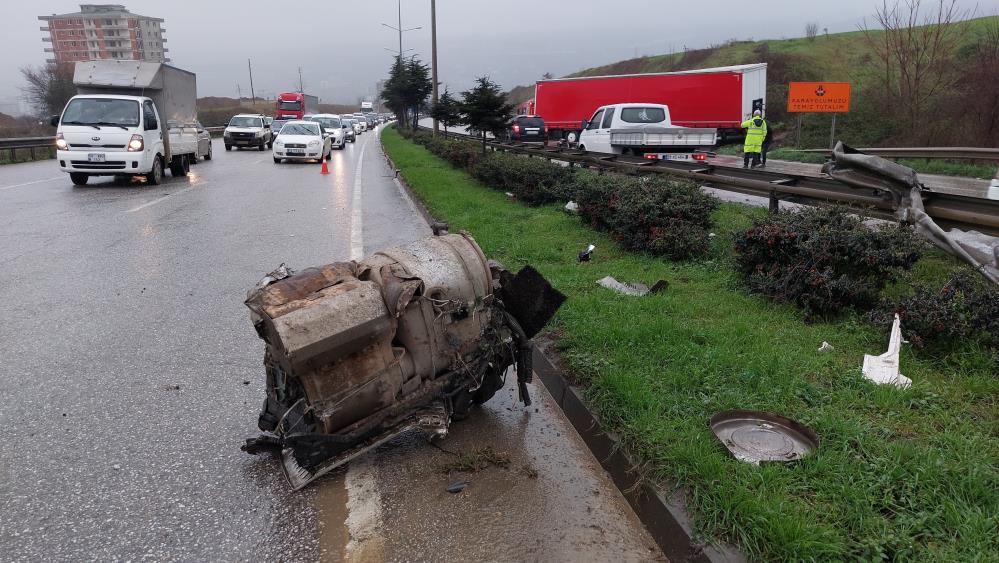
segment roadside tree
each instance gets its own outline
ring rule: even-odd
[[[390,71],[389,79],[385,82],[381,94],[386,106],[393,111],[402,126],[415,128],[420,111],[425,109],[427,100],[432,90],[429,67],[414,57],[407,60],[397,58]]]
[[[508,103],[506,97],[497,84],[493,82],[487,77],[478,77],[476,86],[462,94],[463,98],[461,106],[461,111],[464,116],[462,122],[481,136],[483,155],[486,151],[486,134],[499,135],[505,128],[506,124],[513,114],[514,106]]]
[[[438,102],[431,107],[430,115],[439,122],[444,128],[446,134],[449,127],[459,124],[462,118],[460,102],[450,94],[449,90],[446,87],[444,91],[439,97]]]
[[[48,64],[40,67],[25,66],[19,69],[26,83],[21,89],[26,101],[33,106],[40,116],[48,116],[60,113],[70,98],[77,93],[73,81],[74,65],[61,64]]]

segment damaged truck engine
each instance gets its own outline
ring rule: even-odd
[[[472,237],[464,233],[435,236],[376,253],[361,262],[340,262],[293,272],[282,265],[251,290],[246,301],[256,332],[265,342],[266,397],[257,424],[265,434],[247,441],[243,449],[251,454],[270,450],[280,455],[284,474],[296,490],[336,467],[410,429],[422,429],[432,437],[445,435],[451,420],[466,417],[472,405],[486,402],[504,385],[509,366],[515,366],[521,401],[531,404],[526,384],[532,380],[531,339],[551,318],[566,298],[529,265],[514,275],[495,262],[488,261]]]

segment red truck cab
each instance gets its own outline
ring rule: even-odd
[[[275,107],[275,119],[294,119],[298,120],[303,119],[307,112],[306,95],[300,92],[284,92],[278,94]]]

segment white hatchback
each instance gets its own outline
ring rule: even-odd
[[[314,121],[297,120],[285,122],[273,144],[273,159],[276,164],[286,160],[321,160],[329,156],[331,147],[330,138],[324,134],[320,124]]]

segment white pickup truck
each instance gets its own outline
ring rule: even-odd
[[[186,175],[192,162],[209,153],[210,149],[205,149],[205,155],[199,153],[204,143],[200,143],[196,112],[196,76],[192,73],[160,63],[125,60],[96,60],[76,63],[74,81],[79,94],[70,99],[61,116],[53,116],[52,124],[56,126],[57,161],[61,170],[69,173],[74,185],[85,185],[91,176],[112,176],[119,177],[144,176],[149,184],[160,184],[168,165],[174,177]]]
[[[677,160],[704,160],[704,151],[709,150],[717,144],[718,129],[708,128],[690,128],[673,126],[670,119],[669,109],[666,105],[646,103],[624,103],[604,106],[597,109],[589,120],[583,122],[583,127],[577,146],[582,150],[604,153],[643,156],[650,159]]]

